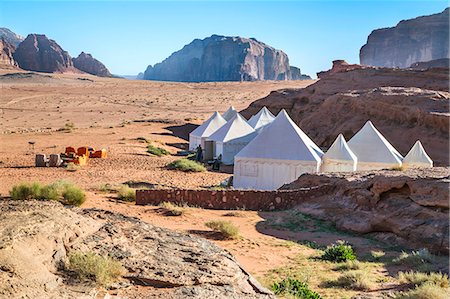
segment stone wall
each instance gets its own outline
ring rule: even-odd
[[[278,210],[287,209],[295,206],[306,197],[310,199],[316,196],[321,196],[327,193],[332,187],[328,185],[322,185],[298,190],[257,191],[253,190],[179,190],[175,189],[149,190],[137,190],[136,195],[136,205],[157,205],[163,202],[169,202],[211,209],[222,209],[226,210],[241,209],[263,211]]]

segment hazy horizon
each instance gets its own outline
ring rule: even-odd
[[[31,33],[44,34],[53,39],[74,58],[83,51],[91,54],[106,65],[112,73],[120,75],[135,75],[145,70],[147,66],[160,62],[196,38],[202,39],[213,34],[232,36],[252,37],[273,47],[284,51],[289,57],[291,65],[301,68],[302,72],[315,78],[316,72],[331,68],[331,60],[344,59],[351,63],[359,63],[359,49],[365,43],[370,32],[375,29],[395,26],[399,21],[440,12],[449,6],[447,1],[289,1],[283,2],[261,1],[234,1],[228,2],[182,1],[178,2],[136,1],[132,2],[110,1],[82,1],[78,2],[64,1],[39,2],[35,1],[0,1],[0,27],[5,27],[25,37]]]

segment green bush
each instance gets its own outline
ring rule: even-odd
[[[159,157],[170,154],[170,152],[163,148],[152,146],[154,145],[148,145],[147,148],[147,152],[151,154],[155,155]]]
[[[55,186],[51,185],[46,185],[42,187],[41,188],[39,194],[36,198],[36,199],[43,200],[57,200],[60,198],[60,194]]]
[[[122,185],[118,191],[118,199],[131,202],[136,200],[136,190],[126,185]]]
[[[295,298],[308,299],[321,299],[322,297],[316,292],[310,289],[307,283],[289,277],[277,283],[274,283],[271,287],[273,292],[277,295],[290,295]]]
[[[226,239],[234,239],[238,238],[239,234],[239,229],[229,221],[215,220],[204,223],[206,226],[214,231],[218,232]]]
[[[339,239],[336,243],[331,245],[326,248],[322,256],[320,257],[324,260],[326,260],[334,262],[344,262],[348,260],[355,260],[356,256],[354,252],[352,247],[347,242],[340,240]]]
[[[121,264],[121,263],[107,256],[101,256],[91,252],[74,252],[70,254],[67,267],[70,271],[74,271],[80,279],[87,279],[95,282],[99,285],[106,286],[117,280],[126,273],[125,269]]]
[[[449,278],[447,274],[438,273],[434,272],[428,273],[410,271],[408,272],[399,272],[398,275],[399,281],[402,283],[410,284],[418,286],[428,283],[433,283],[433,284],[443,288],[449,288]]]
[[[13,187],[10,192],[10,195],[13,200],[22,200],[39,199],[42,187],[43,187],[42,184],[36,182],[34,183],[21,183],[17,185],[13,186]]]
[[[63,199],[62,202],[63,203],[68,205],[72,205],[79,206],[84,202],[86,198],[85,194],[83,190],[77,186],[73,185],[67,185],[64,190],[62,194]]]
[[[206,171],[206,169],[202,164],[198,163],[198,162],[183,158],[184,159],[180,159],[173,162],[168,165],[168,169],[173,169],[182,171],[187,172],[202,172]]]

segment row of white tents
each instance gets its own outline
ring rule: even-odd
[[[295,180],[303,173],[330,172],[346,172],[360,170],[370,170],[389,169],[402,167],[432,167],[433,163],[418,140],[404,159],[401,155],[369,121],[347,142],[341,133],[325,154],[292,120],[284,109],[275,117],[265,106],[247,121],[232,106],[221,116],[217,111],[206,121],[191,133],[189,137],[189,148],[194,151],[200,144],[204,151],[204,158],[209,160],[222,154],[222,163],[229,165],[234,164],[234,177],[233,184],[235,188],[270,190],[276,189]]]

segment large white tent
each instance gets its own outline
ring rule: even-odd
[[[204,149],[204,145],[203,143],[205,138],[209,136],[216,131],[225,124],[226,124],[226,120],[216,111],[212,116],[201,125],[194,130],[189,134],[189,150],[195,150],[200,144]]]
[[[318,172],[320,168],[321,158],[323,153],[320,149],[292,120],[283,109],[271,124],[267,126],[244,148],[235,156],[235,160],[233,184],[235,188],[267,190],[274,190],[297,179],[301,174]]]
[[[237,110],[232,106],[230,106],[227,111],[224,112],[222,116],[226,121],[228,121],[232,119],[237,113]]]
[[[322,159],[321,172],[348,172],[355,171],[357,166],[357,158],[356,156],[349,147],[345,139],[341,133],[337,138],[325,154],[323,155]]]
[[[255,131],[238,112],[233,118],[209,137],[208,140],[212,140],[214,142],[213,149],[214,147],[214,152],[212,156],[219,157],[217,156],[222,155],[222,163],[228,165],[232,165],[234,162],[234,156],[248,144],[256,135]]]
[[[357,157],[357,170],[370,170],[389,169],[397,167],[401,167],[403,158],[401,155],[386,139],[374,126],[371,121],[367,121],[363,127],[349,140],[348,145],[353,152]]]
[[[255,130],[257,130],[271,123],[275,118],[275,116],[264,106],[258,113],[254,115],[248,120],[248,124],[252,126]]]
[[[428,168],[433,167],[433,162],[432,160],[425,151],[420,141],[417,141],[405,157],[403,161],[403,166],[406,168]]]

